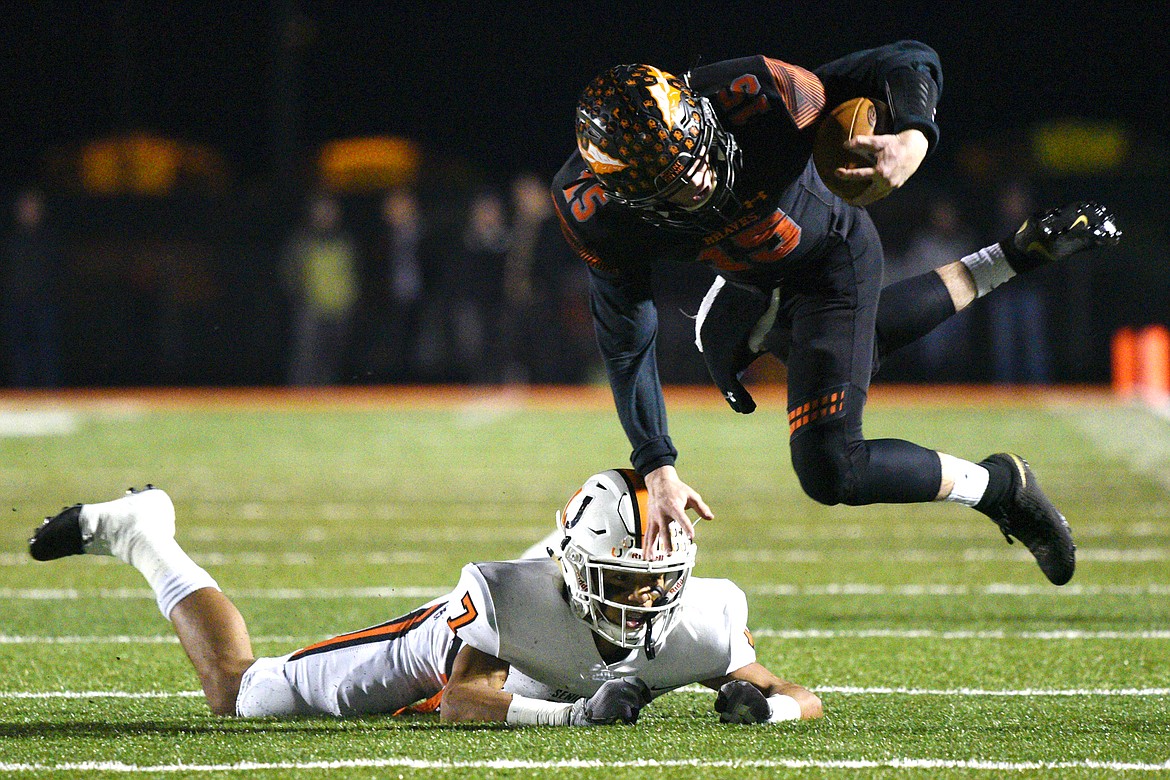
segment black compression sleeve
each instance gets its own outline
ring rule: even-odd
[[[934,121],[936,107],[939,99],[939,87],[926,66],[900,67],[887,74],[885,87],[892,118],[892,132],[897,133],[907,129],[918,129],[926,135],[932,149],[937,141],[937,126]]]

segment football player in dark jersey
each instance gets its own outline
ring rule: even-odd
[[[801,485],[812,498],[826,505],[950,501],[975,507],[1028,547],[1051,582],[1065,584],[1075,571],[1075,548],[1067,522],[1040,489],[1028,464],[1020,456],[1002,452],[975,463],[896,439],[866,440],[861,420],[871,377],[883,356],[919,337],[1011,277],[1087,248],[1114,243],[1121,236],[1109,211],[1095,203],[1077,203],[1033,215],[1014,236],[926,274],[881,289],[883,252],[875,227],[863,207],[904,184],[939,140],[934,111],[942,88],[941,66],[934,50],[918,42],[905,41],[848,55],[811,71],[761,55],[698,67],[680,78],[648,65],[620,65],[603,72],[583,90],[576,114],[577,149],[553,181],[552,192],[565,236],[591,270],[591,310],[621,422],[633,447],[632,464],[646,479],[650,497],[648,549],[672,520],[693,533],[686,509],[710,518],[710,507],[677,475],[655,355],[657,324],[651,281],[656,260],[665,259],[704,262],[718,274],[697,312],[696,341],[713,379],[735,411],[749,414],[756,406],[738,378],[754,358],[768,350],[786,363],[790,454]],[[810,162],[818,123],[831,108],[859,95],[887,104],[892,125],[886,134],[856,137],[850,144],[873,159],[871,167],[836,171],[839,178],[869,181],[869,186],[849,203],[831,193]]]

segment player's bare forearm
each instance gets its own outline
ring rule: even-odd
[[[742,680],[754,685],[766,697],[777,695],[792,697],[800,706],[800,719],[813,719],[821,717],[823,713],[821,701],[815,694],[800,685],[781,679],[761,664],[753,662],[725,676],[710,680],[702,681],[704,685],[716,690],[729,681]]]
[[[512,696],[502,690],[508,674],[508,665],[499,659],[481,652],[469,646],[464,646],[459,652],[453,665],[450,679],[444,689],[440,713],[442,722],[486,721],[505,722]]]
[[[801,709],[801,719],[808,720],[822,717],[823,713],[822,703],[816,695],[802,686],[782,680],[780,685],[770,690],[771,692],[765,691],[766,696],[777,694],[791,697],[797,701]]]
[[[447,686],[444,690],[440,714],[442,722],[505,722],[512,695],[481,685],[464,685]]]

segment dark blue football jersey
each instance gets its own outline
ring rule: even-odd
[[[633,446],[632,464],[642,473],[673,462],[676,454],[666,431],[666,416],[653,352],[657,323],[651,284],[652,270],[657,260],[699,262],[730,279],[767,290],[777,286],[798,268],[802,279],[814,278],[817,261],[843,234],[859,211],[827,190],[810,161],[820,116],[847,99],[863,96],[889,104],[895,133],[911,127],[923,131],[932,149],[939,138],[933,107],[941,91],[942,77],[938,57],[930,47],[909,40],[852,54],[811,71],[763,55],[717,62],[687,74],[692,89],[710,100],[724,129],[734,136],[741,154],[733,191],[738,204],[725,222],[702,233],[652,224],[632,209],[610,199],[576,151],[553,179],[551,191],[565,238],[591,270],[591,310],[621,422]],[[897,78],[910,70],[914,78]]]

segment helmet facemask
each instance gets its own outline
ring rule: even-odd
[[[632,209],[644,219],[656,225],[700,233],[723,227],[735,214],[740,205],[732,190],[740,156],[734,137],[723,129],[709,100],[692,91],[687,81],[646,65],[622,65],[601,74],[584,91],[578,105],[576,126],[578,145],[583,157],[609,198]],[[692,208],[669,200],[691,183],[703,163],[710,168],[713,180],[712,193],[702,205]]]
[[[570,501],[563,513],[558,513],[558,524],[565,532],[560,563],[573,613],[610,644],[629,649],[644,647],[651,658],[673,627],[681,597],[694,564],[695,546],[675,523],[669,527],[674,549],[667,554],[660,541],[654,561],[643,560],[640,530],[645,512],[645,489],[638,474],[627,470],[612,470],[593,476]],[[653,594],[649,605],[640,599],[631,604],[631,593],[643,596]]]
[[[607,190],[607,195],[613,200],[636,210],[641,217],[655,225],[701,233],[709,232],[725,226],[736,214],[741,204],[734,194],[733,189],[739,154],[734,137],[723,130],[709,100],[704,97],[697,97],[703,118],[703,125],[699,141],[694,152],[682,152],[664,173],[655,178],[656,193],[639,198],[627,198]],[[690,183],[694,172],[703,161],[711,168],[713,179],[712,195],[698,208],[690,208],[671,201],[671,197]],[[675,169],[683,172],[671,178],[667,175]]]

